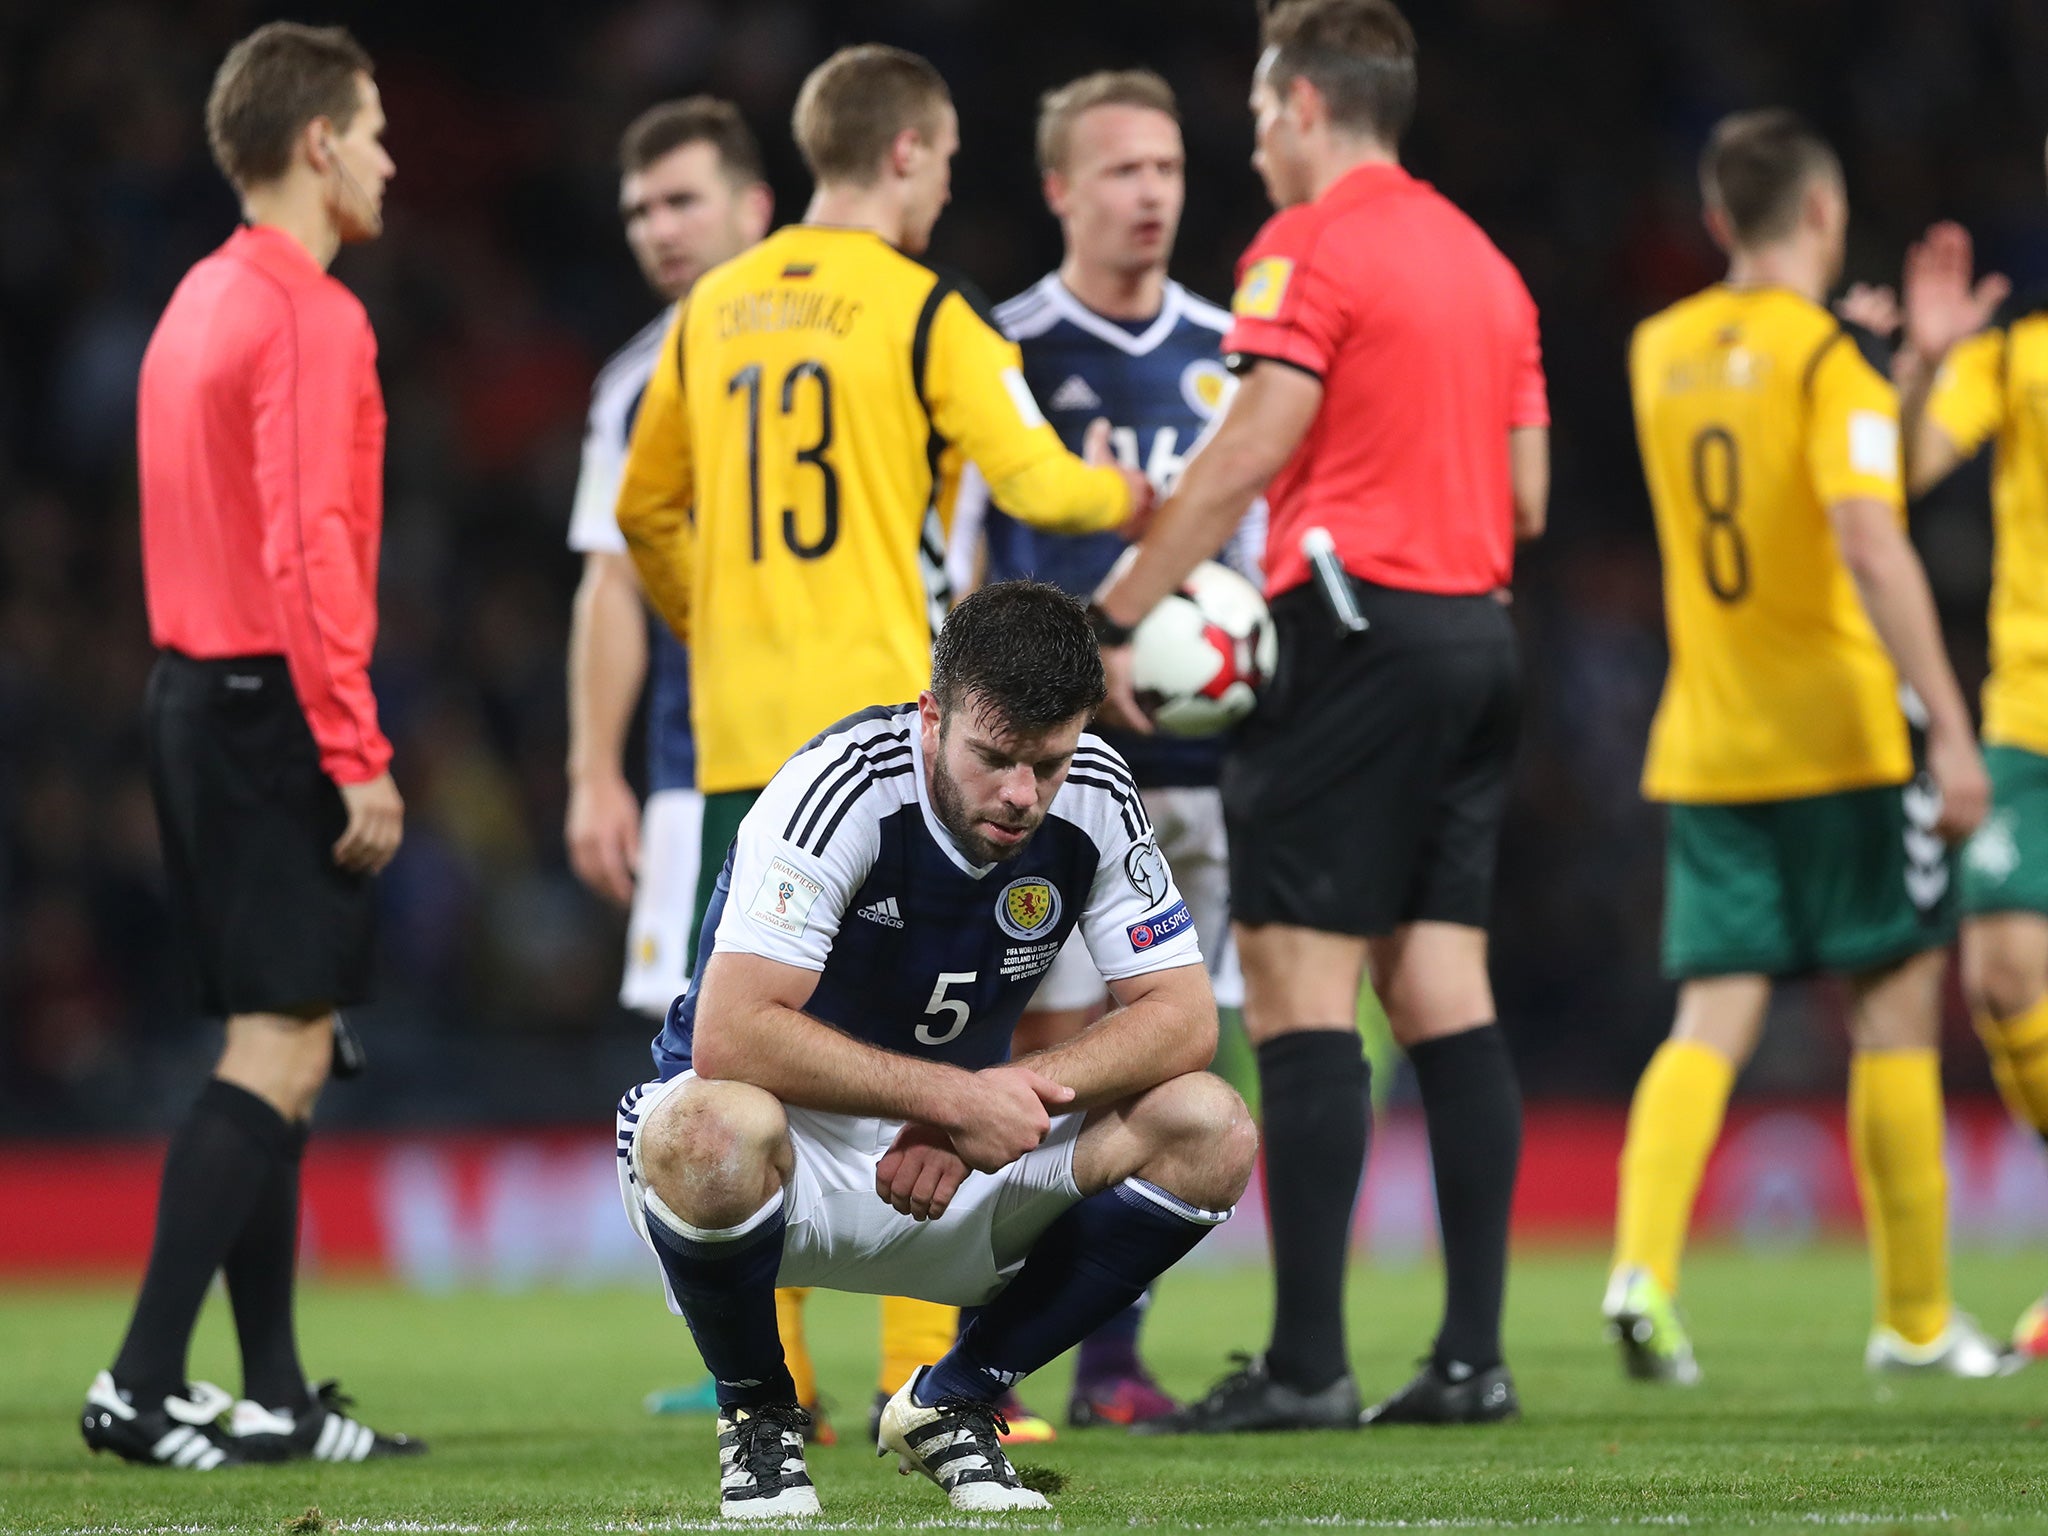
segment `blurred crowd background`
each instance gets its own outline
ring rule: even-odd
[[[1234,259],[1268,211],[1250,166],[1246,88],[1257,45],[1253,0],[597,0],[541,15],[462,0],[277,7],[234,0],[9,0],[0,7],[0,1133],[161,1129],[215,1049],[171,946],[137,723],[150,650],[140,595],[132,456],[135,373],[153,321],[184,269],[228,234],[238,210],[207,157],[200,114],[212,72],[230,41],[273,16],[348,24],[376,58],[397,168],[382,241],[344,252],[335,269],[371,310],[391,420],[381,633],[374,676],[409,811],[406,847],[382,884],[382,1001],[357,1016],[378,1070],[326,1096],[326,1123],[430,1126],[600,1120],[620,1084],[644,1076],[647,1024],[615,1007],[624,919],[579,887],[563,856],[564,644],[577,563],[562,544],[593,371],[654,311],[623,246],[616,209],[615,140],[639,108],[703,89],[738,101],[767,148],[781,218],[799,217],[808,190],[786,128],[797,84],[835,45],[879,39],[927,53],[953,85],[965,142],[932,253],[1004,298],[1057,262],[1059,235],[1038,194],[1030,150],[1037,93],[1094,67],[1150,64],[1181,93],[1189,157],[1188,205],[1175,270],[1198,293],[1227,300]],[[1635,787],[1664,661],[1655,549],[1637,466],[1623,368],[1631,326],[1719,273],[1698,221],[1692,159],[1711,121],[1734,108],[1784,102],[1811,114],[1843,151],[1855,210],[1850,277],[1894,282],[1903,245],[1938,216],[1970,225],[1982,260],[2025,287],[2048,280],[2048,8],[2033,0],[1411,0],[1422,51],[1422,101],[1406,162],[1468,209],[1521,268],[1541,307],[1555,421],[1552,529],[1516,582],[1531,701],[1495,919],[1500,1007],[1532,1094],[1620,1098],[1668,1025],[1670,994],[1655,970],[1662,827]],[[1981,679],[1989,545],[1981,469],[1940,492],[1914,519],[1967,684]],[[1840,1081],[1839,998],[1797,986],[1748,1082],[1761,1091],[1825,1089]],[[1951,1082],[1981,1086],[1984,1069],[1955,1008]]]

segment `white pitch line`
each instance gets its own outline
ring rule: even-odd
[[[1787,1511],[1779,1515],[1697,1519],[1684,1513],[1627,1517],[1540,1517],[1521,1520],[1468,1517],[1409,1519],[1332,1515],[1252,1522],[1130,1522],[1133,1527],[1167,1531],[1331,1529],[1369,1531],[1682,1530],[1692,1526],[1765,1530],[1793,1527],[1842,1528],[1935,1526],[1954,1523],[1961,1518],[1945,1511],[1903,1513]],[[489,1523],[356,1518],[326,1520],[321,1531],[363,1536],[546,1536],[550,1533],[595,1532],[607,1536],[638,1536],[642,1533],[683,1532],[732,1532],[734,1525],[725,1520],[661,1518],[642,1521],[506,1521]],[[760,1527],[820,1532],[975,1530],[1065,1531],[1060,1521],[1040,1522],[934,1516],[918,1519],[843,1521],[760,1522]],[[212,1536],[226,1528],[213,1524],[165,1523],[139,1526],[103,1525],[64,1527],[56,1536]],[[2011,1526],[2020,1523],[2018,1515],[1981,1514],[1968,1517],[1972,1528]]]

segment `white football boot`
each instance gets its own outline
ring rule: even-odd
[[[734,1520],[776,1520],[818,1515],[821,1507],[804,1460],[804,1431],[811,1417],[795,1403],[781,1403],[719,1411],[717,1422],[721,1485],[721,1515]]]
[[[996,1405],[962,1398],[942,1398],[933,1408],[922,1407],[912,1392],[929,1368],[922,1368],[890,1399],[881,1414],[877,1435],[877,1456],[897,1455],[901,1474],[922,1473],[944,1491],[955,1510],[979,1512],[1050,1508],[1044,1495],[1024,1486],[998,1439],[1007,1426]]]

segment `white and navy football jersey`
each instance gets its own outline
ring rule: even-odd
[[[634,421],[671,316],[666,310],[603,364],[594,384],[568,533],[568,547],[579,554],[628,552],[616,519],[618,493]],[[651,616],[647,732],[649,792],[696,787],[687,652],[664,623]]]
[[[873,1046],[975,1070],[1007,1060],[1014,1026],[1068,936],[1078,929],[1104,979],[1113,982],[1152,971],[1202,963],[1193,922],[1158,847],[1140,797],[1120,756],[1085,733],[1068,776],[1037,832],[1017,857],[993,864],[973,864],[938,819],[927,791],[916,704],[872,708],[837,724],[805,747],[781,769],[742,823],[703,925],[700,953],[747,952],[820,973],[805,1012]],[[674,1004],[652,1050],[658,1075],[665,1080],[689,1068],[703,963],[689,991]]]
[[[1112,422],[1112,445],[1122,462],[1143,470],[1161,497],[1170,494],[1184,465],[1236,386],[1220,358],[1220,341],[1230,324],[1229,313],[1168,280],[1158,315],[1143,323],[1115,321],[1089,310],[1053,273],[995,309],[997,321],[1022,352],[1025,377],[1041,409],[1070,449],[1079,453],[1088,424],[1099,417]],[[1075,536],[1031,528],[989,504],[985,481],[971,468],[963,474],[949,541],[949,574],[955,591],[973,587],[976,547],[985,537],[987,581],[1026,578],[1047,581],[1083,599],[1094,592],[1128,545],[1114,532]],[[1220,764],[1221,742],[1118,735],[1111,737],[1143,787],[1214,784]],[[1245,518],[1219,557],[1258,584],[1266,511],[1261,501]]]

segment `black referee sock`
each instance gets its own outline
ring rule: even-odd
[[[126,1338],[111,1369],[116,1382],[146,1403],[184,1389],[189,1340],[208,1287],[241,1233],[292,1133],[281,1115],[259,1096],[217,1078],[209,1080],[170,1143],[162,1176],[155,1234],[148,1266]]]
[[[1262,1100],[1266,1196],[1274,1261],[1276,1295],[1274,1325],[1266,1362],[1272,1378],[1309,1394],[1321,1390],[1349,1372],[1342,1307],[1350,1228],[1365,1163],[1369,1132],[1369,1067],[1354,1029],[1288,1033],[1257,1047]]]
[[[236,1326],[243,1365],[243,1395],[267,1407],[297,1413],[310,1405],[310,1394],[297,1349],[294,1310],[302,1159],[310,1126],[304,1122],[286,1122],[286,1139],[269,1161],[267,1175],[247,1219],[224,1260],[223,1272]]]
[[[1439,1367],[1458,1361],[1478,1372],[1501,1364],[1500,1325],[1506,1274],[1509,1217],[1521,1146],[1521,1101],[1513,1064],[1502,1030],[1491,1021],[1472,1030],[1423,1042],[1409,1051],[1425,1114],[1436,1192],[1446,1276],[1445,1315],[1432,1355]]]

